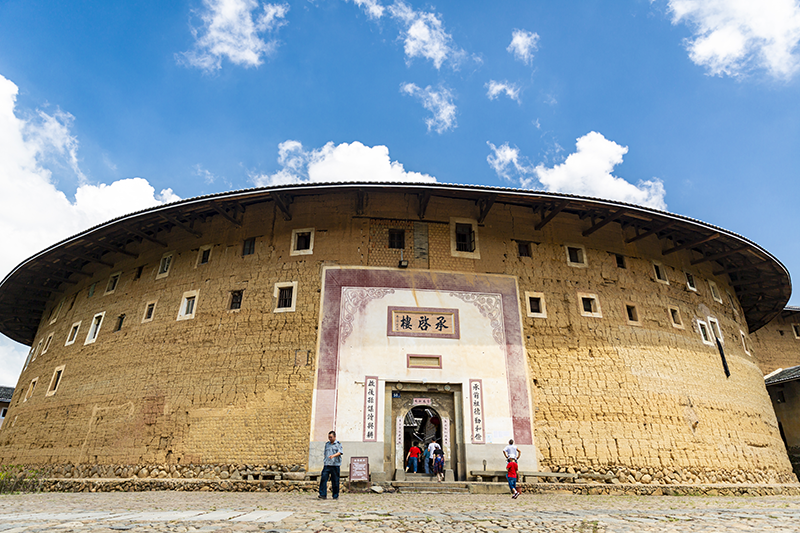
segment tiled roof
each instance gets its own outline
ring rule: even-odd
[[[769,377],[765,380],[765,384],[768,386],[786,382],[800,379],[800,366],[795,366],[790,368],[783,370]]]
[[[10,402],[14,391],[14,387],[4,387],[0,386],[0,402]]]

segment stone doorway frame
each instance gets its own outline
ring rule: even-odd
[[[404,462],[403,430],[400,428],[400,438],[398,442],[398,416],[402,420],[408,411],[419,404],[414,404],[414,398],[429,398],[431,402],[430,407],[439,414],[443,425],[449,422],[449,446],[444,446],[446,462],[444,467],[452,472],[455,479],[466,479],[466,463],[464,439],[463,402],[463,391],[461,383],[429,383],[394,381],[387,381],[385,388],[384,414],[385,418],[385,434],[384,445],[385,455],[384,470],[389,478],[401,481],[405,479]],[[444,426],[441,433],[444,441],[445,433]],[[399,398],[393,397],[393,393],[399,394]]]

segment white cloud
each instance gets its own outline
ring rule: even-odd
[[[401,84],[401,92],[417,98],[422,102],[424,108],[432,113],[432,117],[426,118],[425,122],[429,131],[434,130],[440,134],[456,127],[456,106],[452,103],[453,97],[449,89],[440,86],[438,90],[434,90],[430,85],[423,89],[412,83]]]
[[[273,53],[277,46],[277,41],[273,38],[265,41],[262,35],[272,33],[286,23],[284,19],[289,9],[288,4],[262,4],[257,0],[203,0],[203,9],[199,14],[203,24],[201,29],[191,28],[195,41],[192,49],[179,55],[179,60],[208,72],[213,72],[221,68],[223,58],[227,58],[234,64],[249,67],[259,66],[263,61],[263,56]]]
[[[737,0],[668,0],[668,7],[672,15],[672,24],[685,23],[693,30],[693,37],[687,40],[687,47],[691,60],[696,64],[705,68],[712,75],[740,76],[754,69],[764,69],[775,78],[787,79],[796,73],[800,64],[797,49],[800,38],[800,6],[796,0],[765,0],[759,1]]]
[[[538,48],[537,44],[539,40],[539,34],[523,30],[515,29],[512,33],[512,40],[506,50],[513,54],[515,58],[529,65],[530,65],[533,59],[533,54]]]
[[[0,279],[4,278],[19,262],[62,239],[116,216],[179,199],[169,188],[157,194],[152,186],[142,178],[124,179],[109,184],[89,184],[79,167],[78,140],[70,131],[72,116],[60,111],[50,114],[40,111],[21,118],[16,109],[17,85],[0,75],[0,192],[0,233],[3,237],[3,252],[0,256]],[[56,186],[52,168],[69,169],[80,182],[72,201]],[[19,368],[17,361],[21,349],[27,355],[27,350],[5,340],[0,345],[0,368]],[[0,375],[3,384],[13,385],[5,373]]]
[[[612,174],[614,167],[622,162],[628,148],[606,139],[601,133],[591,132],[576,140],[577,151],[568,156],[564,162],[549,168],[542,164],[531,167],[524,164],[517,149],[511,147],[506,143],[499,148],[488,142],[492,152],[486,160],[499,176],[509,179],[515,174],[524,188],[539,188],[548,191],[611,199],[623,202],[641,205],[663,210],[667,209],[664,199],[666,193],[662,181],[656,178],[638,182],[637,186]]]
[[[357,141],[336,145],[330,141],[322,148],[306,151],[299,141],[287,140],[279,145],[279,154],[278,161],[282,168],[272,175],[252,175],[251,178],[256,186],[267,186],[300,183],[343,182],[359,181],[370,182],[436,182],[435,178],[426,174],[406,171],[401,163],[390,160],[388,147],[380,145],[369,147]]]
[[[350,0],[355,4],[363,9],[371,19],[379,19],[383,16],[385,8],[379,3],[375,0]]]
[[[499,95],[504,93],[507,97],[520,103],[521,103],[519,95],[520,91],[519,87],[515,84],[509,84],[507,81],[499,82],[492,80],[487,84],[487,97],[491,100],[495,100]]]
[[[466,55],[464,51],[453,45],[451,35],[444,30],[442,22],[437,14],[428,12],[416,11],[401,0],[391,5],[388,9],[392,17],[405,25],[404,47],[406,55],[410,59],[421,57],[431,61],[438,70],[446,60],[450,60],[456,67]]]

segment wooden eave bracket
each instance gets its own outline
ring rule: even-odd
[[[143,239],[147,240],[155,244],[165,248],[169,246],[164,242],[158,239],[153,236],[149,235],[143,231],[128,227],[123,228],[128,232]]]
[[[479,216],[477,220],[478,224],[482,224],[496,200],[496,195],[488,195],[482,197],[478,199],[477,203],[479,207]]]
[[[128,256],[134,258],[138,258],[138,254],[128,251],[123,248],[109,244],[97,241],[93,241],[92,244],[100,248],[102,248],[112,252],[117,253]]]
[[[113,268],[114,264],[103,261],[99,258],[96,258],[87,254],[77,252],[70,250],[65,250],[64,253],[74,258],[84,260],[88,262],[95,263],[111,268]]]
[[[694,260],[689,263],[693,266],[706,262],[711,261],[715,261],[743,251],[747,250],[748,246],[741,246],[741,247],[730,249],[725,251],[710,255],[705,255],[702,257]]]
[[[193,224],[187,224],[180,221],[175,217],[164,213],[160,213],[161,218],[172,224],[176,227],[188,233],[193,235],[198,238],[202,238],[203,236],[202,232],[198,231],[193,228]]]
[[[535,226],[535,230],[540,230],[547,224],[555,218],[560,212],[566,208],[569,203],[569,200],[564,200],[554,206],[548,214],[544,216],[544,209],[542,212],[542,217],[540,222]]]
[[[238,212],[235,206],[233,208],[234,212],[234,216],[230,215],[225,208],[226,206],[221,205],[219,202],[210,202],[210,205],[213,210],[232,224],[237,227],[242,227],[242,222],[236,218]]]
[[[661,225],[651,229],[642,233],[638,233],[638,227],[636,227],[637,234],[632,237],[625,240],[625,244],[630,244],[639,240],[643,239],[652,235],[657,234],[667,229],[676,224],[676,221],[672,220]]]
[[[590,235],[598,230],[615,221],[616,221],[627,213],[628,210],[624,209],[621,209],[613,213],[608,213],[606,217],[602,221],[595,223],[589,228],[583,231],[582,234],[585,237]]]
[[[360,216],[364,215],[366,202],[366,192],[360,189],[356,191],[356,215]]]
[[[694,241],[684,243],[662,251],[662,255],[668,255],[675,252],[694,247],[719,238],[722,235],[718,232],[711,235],[705,236],[701,238]]]
[[[424,192],[418,195],[419,202],[418,211],[418,216],[420,219],[424,219],[428,205],[432,195],[429,191]]]
[[[293,198],[290,196],[282,194],[275,192],[271,192],[270,195],[286,221],[292,221],[292,216],[289,207],[293,201]]]

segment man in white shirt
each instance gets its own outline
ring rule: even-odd
[[[519,462],[519,458],[521,454],[520,450],[514,445],[514,440],[510,438],[508,446],[503,449],[503,453],[506,459],[509,460],[513,458]]]

